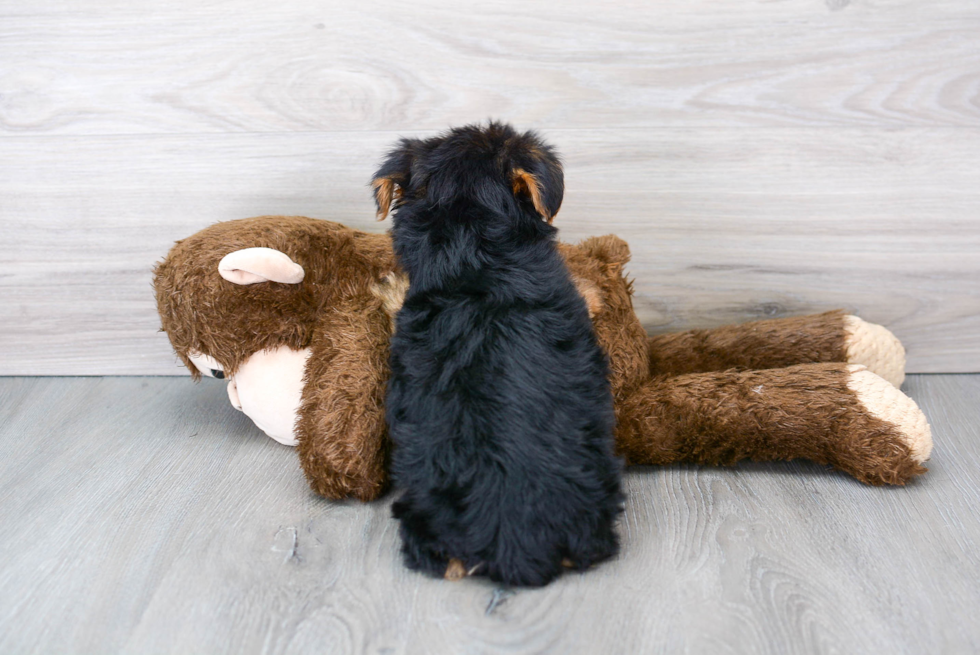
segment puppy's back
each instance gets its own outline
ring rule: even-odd
[[[407,492],[394,508],[404,529],[431,537],[413,553],[406,548],[409,564],[435,560],[417,567],[440,573],[447,558],[456,558],[492,578],[510,584],[541,585],[560,573],[563,561],[581,569],[611,556],[618,550],[614,524],[620,510],[619,463],[612,453],[613,410],[605,358],[595,339],[583,300],[576,293],[566,275],[555,280],[548,304],[518,301],[506,306],[480,304],[470,296],[410,297],[398,319],[399,331],[392,342],[392,379],[388,402],[396,453],[391,474]],[[408,536],[405,545],[421,541]]]

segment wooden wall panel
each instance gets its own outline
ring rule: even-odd
[[[56,2],[7,3],[1,10],[5,101],[0,123],[6,130],[66,134],[94,134],[435,129],[492,115],[539,126],[586,128],[597,127],[847,125],[879,127],[977,125],[980,12],[972,0],[786,0],[778,1],[682,0],[617,2],[547,1],[321,3],[303,0],[270,3],[257,0],[169,0],[146,5],[108,0],[91,0],[66,6]]]
[[[640,2],[608,8],[598,3],[360,3],[355,7],[306,2],[163,2],[151,8],[106,0],[72,4],[46,2],[0,5],[0,277],[0,374],[180,374],[158,325],[149,284],[151,266],[178,239],[219,220],[271,213],[311,215],[377,231],[365,184],[386,147],[400,134],[429,134],[448,125],[496,116],[543,132],[565,154],[568,192],[559,221],[566,240],[615,231],[632,244],[638,311],[650,330],[672,330],[844,307],[892,328],[908,346],[910,372],[980,371],[980,13],[971,0],[912,1]]]

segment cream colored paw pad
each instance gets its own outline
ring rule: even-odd
[[[863,365],[896,387],[900,387],[905,378],[905,351],[900,341],[886,328],[880,325],[869,323],[853,315],[845,315],[844,321],[846,357],[848,363]]]
[[[861,365],[851,365],[847,384],[848,388],[856,394],[859,400],[872,415],[895,426],[902,435],[915,461],[921,463],[929,458],[932,448],[931,429],[924,414],[912,399],[907,396],[887,380]]]

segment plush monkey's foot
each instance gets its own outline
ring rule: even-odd
[[[926,470],[921,464],[930,457],[932,446],[931,430],[926,418],[915,402],[886,380],[860,365],[848,365],[846,373],[846,386],[854,396],[861,411],[859,416],[839,418],[841,440],[837,445],[834,465],[850,473],[863,482],[876,485],[882,484],[899,485]]]
[[[895,427],[902,441],[909,449],[911,458],[915,463],[920,464],[929,458],[932,448],[931,430],[926,418],[915,402],[887,381],[861,365],[849,365],[850,375],[847,382],[848,388],[855,393],[868,412],[877,418]]]
[[[850,364],[862,365],[896,387],[900,387],[905,378],[905,351],[900,341],[886,328],[880,325],[869,323],[853,315],[844,315],[844,322],[846,361]]]

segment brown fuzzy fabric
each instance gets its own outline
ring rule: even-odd
[[[167,333],[175,351],[196,378],[200,375],[187,357],[192,351],[210,355],[223,365],[227,376],[233,376],[239,365],[257,351],[284,345],[298,350],[309,346],[320,314],[344,298],[364,292],[370,283],[393,269],[394,261],[389,238],[385,235],[361,233],[338,224],[301,217],[267,216],[219,223],[175,244],[166,258],[154,269],[154,287],[163,330]],[[228,253],[250,247],[266,247],[280,250],[305,269],[307,275],[299,285],[269,282],[244,286],[231,283],[219,276],[217,264]]]
[[[682,462],[729,466],[743,459],[766,461],[802,458],[833,466],[868,484],[901,484],[926,470],[911,459],[910,450],[894,426],[869,414],[846,383],[850,374],[846,364],[826,364],[805,364],[779,369],[751,371],[733,370],[651,378],[646,386],[626,400],[620,411],[618,444],[630,463],[659,464]]]
[[[391,323],[379,300],[368,293],[344,298],[335,306],[326,310],[313,338],[311,355],[307,366],[297,428],[299,457],[312,488],[321,495],[332,498],[354,497],[363,500],[370,500],[382,494],[388,485],[386,465],[388,451],[384,407],[384,400],[388,375],[388,358]]]
[[[648,353],[645,330],[633,311],[632,300],[632,283],[624,276],[623,269],[630,257],[629,247],[624,240],[612,235],[589,238],[577,245],[560,244],[560,249],[573,276],[591,282],[600,292],[602,305],[592,318],[598,340],[609,357],[611,386],[617,403],[624,398],[643,380],[648,377]]]
[[[324,497],[374,499],[386,490],[388,445],[383,410],[392,310],[397,310],[397,290],[383,280],[395,269],[389,236],[362,233],[334,223],[301,217],[270,216],[216,224],[178,243],[156,268],[154,283],[162,325],[177,352],[196,378],[200,375],[187,357],[192,351],[209,355],[221,363],[230,377],[251,354],[269,347],[311,348],[297,426],[300,460],[312,488]],[[632,465],[686,462],[730,465],[742,459],[768,460],[804,458],[834,466],[869,484],[899,484],[926,470],[912,460],[895,427],[867,413],[847,386],[845,365],[797,365],[844,360],[843,312],[648,337],[632,309],[632,285],[622,272],[630,256],[628,244],[613,235],[559,246],[580,289],[588,290],[596,333],[610,360],[611,383],[616,402],[618,447]],[[227,253],[252,246],[278,249],[305,268],[306,276],[298,286],[269,282],[246,286],[234,285],[219,276],[216,265]]]
[[[760,369],[779,368],[803,363],[846,362],[844,311],[836,310],[817,315],[757,321],[739,325],[731,325],[705,330],[696,330],[650,336],[649,340],[651,373],[656,374],[679,374],[725,370],[731,368]]]

